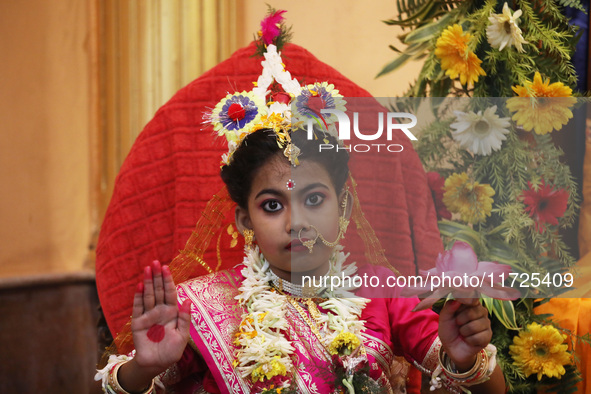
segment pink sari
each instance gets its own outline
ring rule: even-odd
[[[235,350],[233,341],[244,310],[234,298],[243,279],[240,266],[234,269],[196,278],[181,284],[177,288],[180,302],[190,298],[192,319],[191,330],[192,346],[203,359],[220,393],[251,393],[252,381],[240,375],[233,365]],[[377,298],[368,303],[361,318],[366,321],[363,342],[366,351],[370,376],[377,381],[390,392],[398,392],[406,374],[404,362],[398,356],[404,356],[409,362],[421,365],[428,370],[432,370],[433,356],[437,349],[437,315],[429,311],[415,313],[410,311],[418,303],[418,299],[386,298]],[[331,393],[334,389],[334,377],[330,355],[295,308],[288,303],[287,312],[289,328],[286,334],[295,349],[293,357],[294,372],[292,378],[299,393]],[[181,392],[191,393],[206,392],[203,388],[203,383],[195,380],[194,384],[184,384]],[[370,298],[367,290],[362,289],[357,294]],[[368,267],[369,272],[376,267]]]

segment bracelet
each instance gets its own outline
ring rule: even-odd
[[[477,359],[471,369],[465,372],[458,373],[456,367],[451,359],[441,347],[439,351],[439,360],[441,372],[449,383],[461,387],[476,385],[487,381],[494,370],[496,365],[496,346],[489,344],[477,354]]]
[[[465,379],[470,377],[481,367],[482,363],[482,351],[478,353],[474,364],[468,371],[460,373],[457,372],[457,369],[445,351],[441,347],[438,354],[439,362],[443,369],[443,372],[449,377],[455,379]]]
[[[109,394],[132,394],[121,387],[118,381],[118,376],[117,378],[119,368],[126,363],[131,360],[127,360],[116,364],[110,369],[108,379],[108,387],[105,391]],[[154,380],[152,380],[151,385],[147,389],[143,390],[140,394],[150,394],[153,392],[154,384]]]
[[[487,353],[484,348],[477,354],[477,358],[471,369],[465,372],[458,373],[456,368],[453,362],[441,347],[439,353],[439,361],[444,375],[450,380],[457,384],[463,385],[465,386],[477,384],[485,381],[488,376],[487,372],[489,368],[489,358]]]

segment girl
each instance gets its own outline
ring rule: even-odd
[[[378,294],[371,286],[356,284],[361,277],[388,278],[393,272],[369,260],[359,266],[348,260],[340,244],[352,214],[360,216],[355,190],[347,188],[349,154],[343,149],[320,151],[320,143],[339,146],[331,119],[322,109],[343,110],[345,102],[332,85],[323,82],[303,87],[287,72],[275,45],[265,40],[263,71],[252,91],[227,95],[209,115],[216,131],[227,138],[229,153],[224,155],[221,175],[231,199],[236,203],[235,224],[245,238],[245,259],[239,267],[188,280],[175,287],[169,268],[156,261],[146,267],[134,297],[131,329],[135,351],[129,356],[111,356],[106,367],[97,374],[106,393],[132,393],[160,391],[186,393],[387,393],[404,391],[397,380],[399,364],[394,356],[403,356],[431,377],[431,389],[443,387],[458,392],[469,387],[479,392],[504,393],[504,380],[494,361],[494,348],[489,344],[492,334],[486,310],[477,300],[461,299],[446,303],[439,316],[431,311],[412,312],[419,299],[401,297],[397,287]],[[202,263],[199,243],[206,242],[194,234],[179,257],[171,264],[172,269],[184,269],[175,262]],[[374,251],[381,249],[366,229],[365,234]],[[268,92],[279,84],[285,91],[272,94],[267,108]],[[215,219],[210,220],[201,232],[211,234]],[[349,282],[334,286],[337,278],[350,278]],[[204,217],[217,215],[216,209],[204,212]]]
[[[492,335],[486,309],[476,300],[465,299],[446,303],[438,317],[433,311],[412,312],[419,300],[400,298],[371,298],[373,289],[367,287],[356,289],[302,288],[302,277],[361,276],[368,274],[385,278],[384,268],[366,264],[357,269],[355,264],[347,262],[338,244],[344,233],[353,198],[346,185],[348,151],[319,152],[317,140],[308,140],[305,130],[291,131],[290,126],[283,126],[282,130],[260,129],[246,136],[220,173],[231,197],[236,203],[236,226],[246,236],[255,238],[256,247],[247,238],[247,255],[242,266],[183,283],[176,290],[168,267],[156,262],[146,268],[135,295],[131,325],[136,350],[133,359],[121,358],[111,363],[105,388],[111,392],[144,392],[152,390],[155,376],[159,386],[180,392],[342,392],[394,392],[389,375],[394,354],[404,356],[427,373],[433,374],[432,385],[457,390],[468,383],[475,392],[504,392],[504,378],[485,349]],[[286,135],[290,136],[290,148],[299,150],[298,165],[294,166],[278,143]]]

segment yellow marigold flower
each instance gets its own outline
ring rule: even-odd
[[[444,189],[443,202],[450,212],[460,214],[462,220],[468,223],[479,223],[484,221],[491,214],[493,200],[491,197],[496,193],[489,184],[480,184],[479,182],[471,181],[466,173],[460,174],[453,174],[445,180]]]
[[[275,356],[270,362],[260,365],[252,371],[251,375],[253,382],[261,381],[261,382],[265,379],[269,380],[274,377],[279,375],[286,376],[286,368],[284,364],[279,360],[280,356]]]
[[[533,82],[527,81],[522,85],[511,87],[518,97],[511,98],[507,100],[507,108],[514,113],[512,118],[518,125],[523,127],[527,132],[533,129],[536,134],[546,134],[555,130],[560,130],[573,116],[570,108],[575,104],[576,99],[572,97],[572,89],[561,82],[556,82],[551,84],[549,79],[543,80],[539,72],[535,72]]]
[[[462,28],[459,24],[455,24],[446,29],[437,40],[436,45],[435,54],[441,61],[441,68],[446,71],[446,75],[453,79],[459,78],[462,85],[467,85],[472,86],[474,82],[478,82],[478,77],[486,75],[485,71],[480,67],[481,61],[474,52],[469,49],[468,44],[471,38],[470,33],[464,33]]]
[[[571,363],[571,356],[567,350],[568,346],[564,342],[566,335],[562,334],[555,328],[548,325],[542,326],[537,323],[531,323],[512,340],[514,344],[509,346],[511,355],[514,360],[514,365],[518,366],[524,373],[528,377],[533,374],[537,374],[538,381],[542,379],[543,375],[559,378],[566,373],[564,366]]]
[[[340,354],[343,355],[348,355],[352,353],[361,343],[359,339],[354,333],[341,331],[333,340],[329,346],[329,350],[332,355]]]

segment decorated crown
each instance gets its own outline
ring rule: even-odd
[[[262,129],[271,129],[276,136],[279,146],[284,149],[284,154],[294,166],[298,164],[299,148],[291,142],[290,131],[306,125],[311,131],[315,122],[323,132],[337,137],[334,125],[337,116],[322,113],[322,109],[334,109],[344,111],[346,102],[333,85],[326,82],[318,82],[302,86],[284,67],[280,50],[290,37],[290,29],[284,25],[284,10],[277,11],[270,9],[269,14],[263,20],[256,41],[257,53],[263,56],[262,71],[252,90],[227,94],[206,117],[206,121],[211,123],[218,135],[226,138],[229,151],[222,156],[222,165],[230,164],[232,155],[248,135]]]

